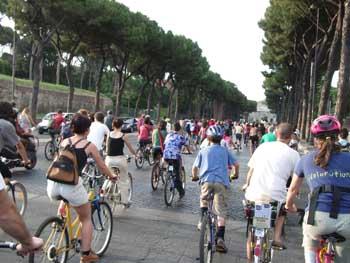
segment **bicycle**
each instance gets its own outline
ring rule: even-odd
[[[153,159],[152,150],[152,145],[140,145],[140,143],[136,152],[136,156],[139,157],[135,159],[135,163],[137,168],[140,169],[142,168],[145,161],[146,160],[149,164],[151,166],[154,164],[155,160]]]
[[[99,193],[105,180],[105,179],[104,175],[100,172],[96,165],[96,163],[94,159],[90,157],[88,157],[87,162],[82,171],[82,176],[84,188],[85,188],[88,192],[90,188],[95,188],[93,189],[99,188],[94,192],[97,194]]]
[[[171,206],[176,192],[175,183],[176,177],[175,164],[176,160],[168,160],[168,164],[166,176],[165,181],[164,194],[164,198],[166,206]],[[184,167],[182,165],[181,172],[181,176],[182,186],[185,191],[186,181],[186,176]]]
[[[106,179],[101,189],[101,194],[102,200],[104,200],[111,204],[113,214],[117,205],[123,205],[125,209],[126,208],[130,206],[132,198],[133,192],[133,180],[132,176],[130,172],[128,172],[127,182],[128,186],[128,198],[127,203],[122,203],[121,197],[121,193],[117,181],[113,181],[109,179]],[[120,171],[118,167],[111,167],[112,172],[116,175],[120,175]],[[132,158],[127,156],[127,162],[130,163],[131,159]]]
[[[41,254],[37,254],[31,253],[29,256],[29,262],[58,262],[63,263],[73,257],[75,253],[79,253],[81,241],[80,238],[81,230],[81,225],[78,216],[73,222],[70,206],[66,200],[62,199],[64,202],[64,208],[59,210],[61,215],[47,218],[39,227],[35,234],[36,237],[42,238],[45,242]],[[105,253],[110,243],[113,229],[113,221],[111,207],[105,202],[100,200],[100,196],[94,194],[94,189],[90,189],[89,194],[89,198],[92,208],[93,237],[92,238],[91,249],[100,257]],[[71,250],[75,252],[71,257],[68,257]]]
[[[216,252],[216,236],[217,220],[217,216],[213,212],[213,207],[214,193],[210,192],[207,196],[201,198],[208,201],[208,210],[202,219],[201,224],[200,230],[199,251],[199,257],[200,263],[209,263],[213,262],[214,253]]]
[[[247,220],[246,237],[250,239],[251,249],[251,254],[255,263],[272,263],[274,250],[272,246],[273,236],[272,229],[274,226],[277,215],[278,202],[245,202],[243,199],[243,205],[245,209],[246,217]]]
[[[165,184],[164,171],[166,170],[161,166],[163,166],[162,163],[161,159],[162,158],[158,159],[157,160],[153,166],[151,176],[151,185],[153,190],[157,190],[160,179],[161,179],[162,183]]]
[[[61,142],[61,136],[57,135],[56,136],[52,136],[54,137],[49,141],[46,143],[44,151],[45,157],[48,161],[52,161],[56,155],[59,151],[59,146]]]
[[[6,188],[5,188],[10,198],[14,203],[20,215],[23,216],[26,210],[28,200],[27,193],[25,186],[21,183],[17,181],[10,181],[6,183]]]
[[[335,244],[343,242],[347,239],[346,238],[339,234],[335,232],[330,234],[324,235],[321,236],[321,248],[318,250],[316,263],[333,263],[335,258],[336,258],[335,251]]]

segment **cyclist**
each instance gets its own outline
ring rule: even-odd
[[[250,123],[247,122],[244,126],[244,142],[247,146],[249,140],[249,136],[251,127]]]
[[[15,127],[16,123],[15,124],[16,113],[13,109],[12,105],[7,102],[0,102],[0,131],[1,135],[0,140],[0,155],[6,157],[8,151],[4,150],[7,148],[12,148],[16,147],[17,151],[20,155],[23,161],[24,165],[30,165],[31,162],[28,158],[25,148],[23,144],[20,140],[16,133]],[[0,172],[5,179],[5,182],[8,182],[12,176],[12,174],[8,167],[3,163],[0,158]]]
[[[154,129],[152,135],[153,155],[154,160],[158,160],[158,162],[163,155],[164,147],[164,142],[167,135],[167,125],[166,121],[162,120],[158,123],[158,125],[157,129]]]
[[[121,131],[124,122],[120,118],[112,122],[113,131],[108,134],[106,146],[107,146],[106,150],[107,154],[105,161],[106,164],[109,168],[118,166],[120,173],[120,179],[118,183],[120,189],[121,195],[121,203],[130,206],[128,202],[128,166],[127,161],[124,155],[124,145],[126,145],[131,153],[136,157],[136,152],[129,141],[128,136]]]
[[[65,123],[65,117],[64,119],[62,110],[58,110],[56,116],[55,114],[52,120],[51,119],[51,124],[48,125],[52,127],[49,127],[48,132],[51,137],[52,140],[54,140],[54,136],[58,134],[60,134],[61,129],[61,125]]]
[[[234,133],[236,138],[236,142],[235,145],[238,149],[242,149],[241,144],[242,136],[243,132],[243,128],[240,123],[237,123],[236,127],[235,125],[234,128]]]
[[[110,109],[108,112],[107,110],[107,115],[104,119],[104,124],[108,127],[110,131],[114,128],[112,128],[112,123],[114,119],[113,113]]]
[[[247,176],[246,183],[243,187],[242,190],[246,192],[244,197],[249,201],[255,202],[257,201],[266,202],[277,201],[281,204],[285,202],[286,196],[286,184],[288,179],[292,174],[300,157],[299,154],[288,146],[290,140],[293,132],[291,124],[286,123],[282,123],[278,125],[276,133],[277,137],[277,141],[263,144],[257,148],[248,163],[249,170]],[[278,216],[276,220],[273,245],[277,249],[285,249],[281,240],[282,227],[284,222],[284,216]],[[247,250],[248,262],[252,261],[250,250],[250,241],[248,237],[247,242]]]
[[[288,192],[286,207],[287,211],[297,211],[294,203],[294,199],[300,188],[304,178],[306,179],[311,193],[307,210],[309,211],[305,214],[303,226],[303,243],[305,259],[305,263],[316,263],[317,251],[320,245],[320,235],[329,234],[335,232],[345,237],[347,241],[340,243],[336,243],[336,257],[334,262],[350,262],[350,222],[349,218],[350,214],[350,154],[340,152],[340,147],[336,144],[337,138],[341,128],[339,121],[333,116],[323,115],[314,120],[312,124],[311,129],[317,149],[304,156],[299,162],[295,170],[291,185]]]
[[[199,132],[200,139],[200,143],[202,143],[206,138],[206,131],[208,127],[208,122],[205,120],[203,120],[202,125]]]
[[[77,185],[71,185],[55,182],[51,180],[47,180],[47,194],[51,200],[55,200],[61,197],[68,201],[78,215],[82,226],[81,238],[82,242],[81,247],[81,253],[80,262],[92,262],[98,260],[98,256],[93,253],[90,249],[92,234],[91,205],[88,199],[88,195],[83,185],[83,181],[80,177]],[[71,126],[74,136],[70,138],[63,140],[60,147],[64,147],[69,144],[74,145],[78,166],[78,170],[80,174],[87,161],[87,156],[92,156],[95,160],[98,167],[102,173],[113,180],[116,179],[105,164],[97,148],[94,144],[87,141],[87,137],[91,123],[91,122],[88,118],[81,114],[77,113],[72,117]],[[62,202],[60,206],[62,208]]]
[[[151,121],[149,116],[146,116],[143,121],[143,124],[140,126],[138,140],[141,148],[142,147],[152,143],[151,137],[153,129],[152,124],[151,126]]]
[[[104,116],[102,112],[98,112],[94,114],[94,120],[91,124],[90,131],[87,137],[87,140],[93,143],[97,148],[100,152],[102,156],[103,154],[103,145],[107,136],[108,135],[110,131],[108,127],[103,123],[104,117]]]
[[[258,132],[257,127],[258,129],[258,125],[257,123],[253,123],[252,127],[251,127],[249,136],[250,136],[249,138],[251,142],[250,146],[250,150],[251,154],[252,155],[257,147],[258,147],[259,138],[258,137]]]
[[[182,164],[181,153],[182,147],[185,146],[189,154],[191,151],[189,145],[184,136],[180,133],[181,129],[181,126],[177,121],[174,125],[174,130],[166,136],[166,138],[164,144],[165,145],[164,150],[164,160],[167,162],[171,161],[175,161],[174,167],[176,172],[175,187],[178,191],[180,196],[180,200],[185,194],[185,190],[183,189],[181,177]]]
[[[272,126],[270,126],[268,130],[268,133],[264,134],[261,139],[259,144],[261,145],[262,144],[265,142],[272,142],[277,140],[277,139],[274,133],[275,128]]]
[[[199,142],[199,138],[198,140],[199,136],[200,126],[198,125],[198,121],[196,120],[194,120],[194,123],[193,121],[190,127],[191,133],[191,139],[193,143],[193,144],[197,145]]]
[[[208,128],[207,133],[207,138],[210,142],[210,146],[205,148],[200,151],[193,165],[192,172],[192,181],[200,181],[201,189],[201,201],[200,199],[201,217],[197,227],[200,229],[202,220],[208,210],[208,202],[202,199],[212,191],[214,192],[214,210],[218,216],[217,245],[217,251],[225,253],[228,251],[224,241],[225,229],[225,218],[227,218],[227,189],[229,185],[228,166],[233,165],[235,166],[235,175],[238,179],[239,169],[239,165],[232,154],[227,148],[221,146],[220,143],[222,139],[222,131],[221,127],[215,125]]]
[[[168,134],[171,130],[171,119],[169,118],[165,118],[166,124],[166,130]]]
[[[30,134],[31,134],[31,128],[36,126],[36,125],[32,118],[30,114],[29,108],[27,107],[25,107],[22,111],[20,115],[19,113],[18,120],[19,124],[22,129],[23,129],[25,133]]]
[[[347,138],[348,138],[348,136],[349,132],[347,128],[342,128],[340,133],[339,136],[339,140],[338,142],[341,147],[341,150],[345,152],[349,152],[350,143],[349,142]]]
[[[137,128],[139,135],[140,133],[140,129],[144,122],[145,116],[147,115],[144,114],[143,113],[137,121]]]

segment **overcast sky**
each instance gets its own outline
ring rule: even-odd
[[[219,73],[223,79],[228,80],[235,83],[238,87],[249,99],[256,100],[264,100],[264,91],[262,87],[263,79],[261,72],[265,69],[260,60],[260,55],[262,48],[263,31],[259,29],[257,22],[264,16],[264,13],[269,4],[269,0],[251,0],[247,1],[231,0],[175,0],[116,0],[128,6],[133,11],[138,11],[146,15],[151,19],[157,21],[160,26],[165,30],[170,30],[176,34],[183,35],[197,42],[203,51],[203,55],[208,59],[212,71]],[[3,23],[8,24],[8,21],[2,20]]]
[[[133,11],[139,11],[158,23],[165,30],[170,30],[177,34],[183,35],[197,42],[203,51],[203,55],[208,59],[212,71],[219,73],[223,79],[228,80],[235,83],[242,92],[250,99],[257,100],[261,100],[265,98],[264,91],[262,87],[263,79],[261,72],[265,69],[260,60],[260,55],[262,48],[263,31],[259,29],[257,22],[264,16],[265,11],[269,4],[269,0],[251,0],[247,1],[231,0],[175,0],[116,0],[128,6]]]

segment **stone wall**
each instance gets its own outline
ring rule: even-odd
[[[68,93],[57,91],[48,90],[40,89],[39,93],[38,104],[38,113],[46,113],[54,111],[61,109],[66,112],[68,97]],[[74,112],[82,108],[92,111],[94,110],[95,100],[95,96],[83,95],[75,95],[73,102],[73,112]],[[32,94],[32,87],[17,86],[16,93],[16,104],[19,109],[29,105]],[[0,101],[11,101],[11,91],[10,89],[11,85],[10,81],[0,80]],[[113,108],[113,104],[111,99],[101,97],[100,104],[100,109],[105,112]]]

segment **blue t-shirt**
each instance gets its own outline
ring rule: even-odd
[[[237,162],[232,153],[226,148],[219,145],[212,145],[205,148],[200,151],[193,165],[195,167],[199,167],[199,173],[200,183],[210,182],[213,183],[221,183],[228,187],[229,183],[228,166],[236,163]]]
[[[176,132],[171,132],[171,133],[167,135],[165,140],[164,143],[165,148],[164,149],[164,159],[179,160],[181,159],[181,151],[183,146],[188,144],[186,141],[185,137],[180,134]]]
[[[346,153],[335,153],[331,155],[331,159],[327,166],[327,169],[322,169],[321,167],[314,165],[314,158],[319,151],[317,150],[311,152],[303,157],[298,163],[295,170],[295,174],[300,177],[305,177],[307,181],[310,191],[312,191],[317,187],[324,185],[332,185],[342,187],[346,187],[350,188],[350,154]],[[331,193],[321,193],[318,198],[316,211],[329,212],[332,206],[333,194]],[[350,193],[342,193],[339,210],[339,213],[350,213]]]

